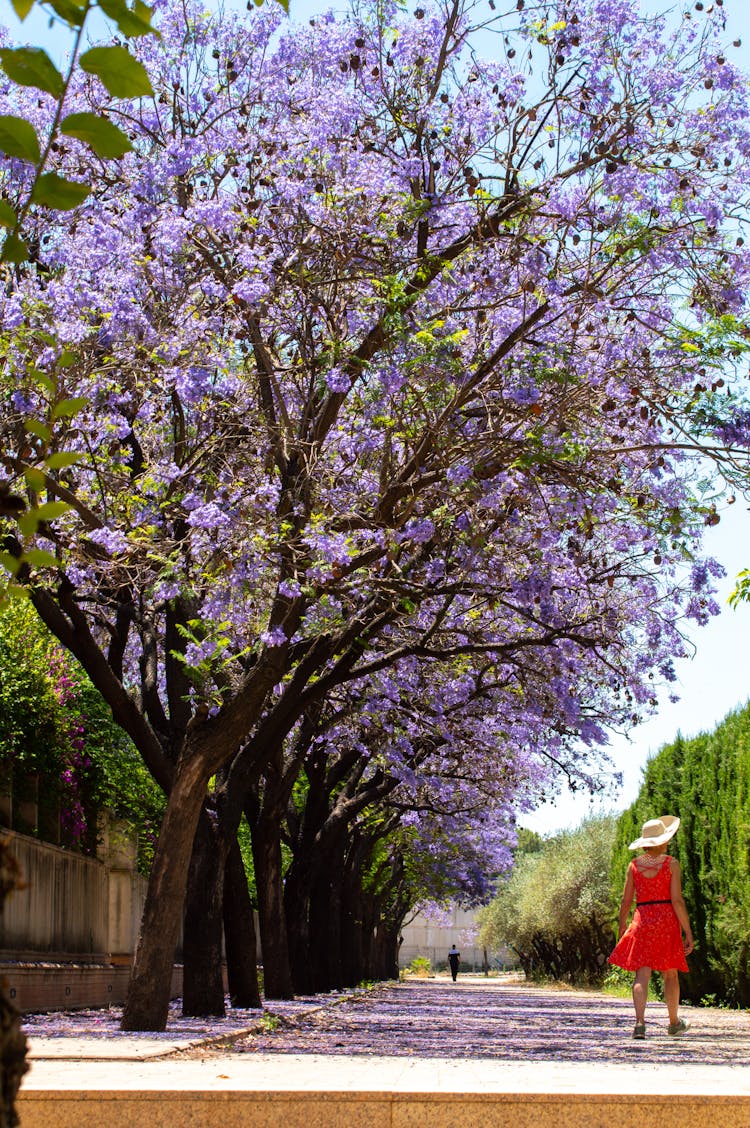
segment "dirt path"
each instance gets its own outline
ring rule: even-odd
[[[413,980],[376,989],[364,995],[308,1014],[267,1019],[268,1030],[238,1039],[232,1046],[237,1053],[384,1055],[430,1058],[482,1058],[512,1061],[549,1060],[578,1062],[731,1065],[750,1065],[750,1013],[708,1008],[683,1008],[682,1015],[690,1024],[690,1032],[681,1038],[668,1038],[666,1007],[657,1001],[649,1004],[646,1042],[632,1042],[633,1015],[630,1001],[591,992],[547,989],[478,978],[460,977],[456,985],[447,979]],[[203,1057],[207,1052],[196,1047],[190,1054]],[[270,1001],[266,1006],[272,1017],[275,1007]]]

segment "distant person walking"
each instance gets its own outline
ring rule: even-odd
[[[679,995],[678,971],[689,971],[685,957],[693,951],[694,943],[689,918],[682,893],[679,862],[667,854],[668,843],[679,828],[680,819],[672,815],[644,822],[641,837],[629,845],[630,850],[643,849],[644,853],[629,863],[619,914],[619,941],[608,959],[610,963],[636,973],[632,992],[636,1019],[632,1038],[645,1039],[645,1012],[652,970],[661,971],[669,1019],[668,1035],[681,1035],[689,1026],[678,1017]],[[634,895],[636,900],[635,912],[629,927],[627,922]]]
[[[454,943],[448,953],[448,958],[453,981],[456,982],[460,959],[460,952]]]

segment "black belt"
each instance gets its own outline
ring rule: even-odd
[[[663,904],[670,904],[672,903],[671,899],[654,900],[639,902],[636,905],[636,909],[646,905]]]

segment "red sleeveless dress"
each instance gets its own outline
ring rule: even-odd
[[[683,946],[681,928],[670,898],[671,872],[671,857],[667,857],[654,877],[645,877],[633,861],[629,864],[635,885],[636,909],[630,924],[609,957],[609,962],[629,971],[635,971],[644,966],[659,971],[674,969],[688,971]]]

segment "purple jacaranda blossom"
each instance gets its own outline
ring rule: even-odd
[[[185,648],[184,654],[186,663],[191,666],[197,666],[213,656],[217,650],[217,641],[212,638],[207,638],[199,642],[188,642]]]
[[[287,637],[282,627],[277,626],[271,629],[261,632],[260,636],[260,641],[264,643],[267,647],[272,648],[283,646],[287,641]]]
[[[338,367],[333,367],[326,373],[326,382],[330,390],[334,392],[346,392],[350,385],[350,377]]]
[[[428,542],[433,536],[435,532],[435,526],[432,520],[425,518],[426,519],[411,521],[405,527],[403,537],[415,543],[419,544]]]
[[[280,594],[291,598],[295,598],[301,594],[301,587],[296,581],[282,580],[277,587]]]
[[[202,529],[214,529],[229,526],[231,522],[231,517],[214,502],[209,502],[191,509],[187,521],[190,526]]]
[[[127,552],[129,547],[128,539],[119,529],[100,528],[92,530],[88,534],[88,539],[103,548],[111,556],[113,556]]]

